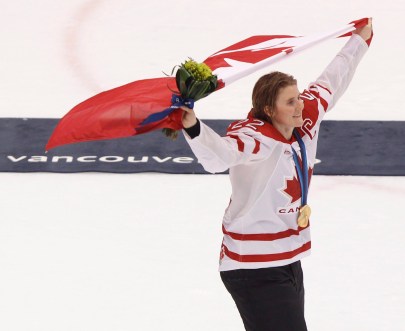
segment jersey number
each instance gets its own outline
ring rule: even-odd
[[[252,119],[254,120],[248,119],[243,120],[239,121],[233,125],[230,129],[230,130],[234,130],[239,129],[243,127],[247,127],[253,129],[253,130],[257,130],[258,128],[259,127],[264,125],[264,122],[257,119]],[[246,124],[244,124],[248,122],[251,121],[250,123]]]
[[[311,131],[314,126],[315,123],[310,119],[308,118],[306,118],[301,128],[310,138],[312,140],[314,136],[311,134]],[[314,135],[317,133],[315,131]]]

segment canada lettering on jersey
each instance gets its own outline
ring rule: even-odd
[[[296,206],[298,207],[290,208],[281,208],[278,210],[278,214],[285,214],[298,213],[300,211],[300,207]]]

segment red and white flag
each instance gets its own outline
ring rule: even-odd
[[[66,144],[89,141],[127,137],[164,128],[178,130],[182,128],[181,121],[182,109],[173,109],[162,119],[144,124],[145,119],[153,115],[171,107],[171,99],[173,92],[177,90],[174,76],[157,78],[136,81],[98,94],[80,103],[67,113],[58,123],[46,146],[46,150]],[[218,90],[260,69],[268,67],[272,64],[285,58],[320,43],[325,40],[338,37],[350,36],[352,31],[367,24],[369,18],[364,18],[330,31],[318,33],[308,36],[270,35],[253,36],[230,46],[211,55],[204,61],[218,78]]]

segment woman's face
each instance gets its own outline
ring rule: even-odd
[[[301,127],[303,123],[302,113],[304,106],[303,101],[300,97],[300,93],[296,85],[291,85],[284,88],[280,89],[276,102],[275,109],[274,109],[271,117],[273,125],[282,133],[287,133],[291,131],[297,127]]]

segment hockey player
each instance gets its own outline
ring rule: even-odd
[[[252,97],[253,108],[246,119],[231,124],[225,137],[221,137],[196,117],[194,111],[183,106],[183,122],[185,138],[199,161],[208,172],[222,172],[228,169],[232,188],[231,200],[223,219],[223,240],[220,257],[220,274],[226,288],[232,296],[240,312],[246,331],[307,331],[304,315],[304,286],[300,260],[310,254],[311,244],[309,216],[311,211],[307,201],[308,187],[315,161],[319,126],[326,112],[332,108],[347,88],[361,59],[367,50],[372,37],[372,26],[370,18],[368,25],[355,31],[346,44],[315,82],[311,83],[307,89],[300,93],[296,81],[292,76],[278,72],[273,72],[260,78],[254,86]]]

